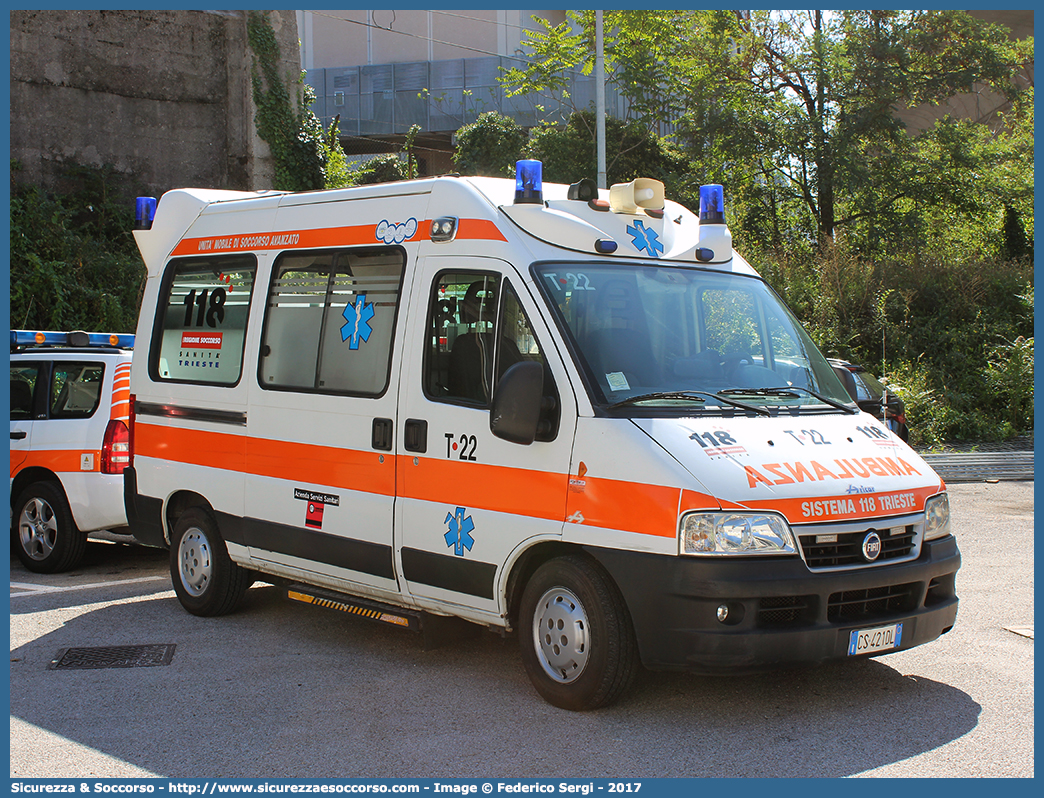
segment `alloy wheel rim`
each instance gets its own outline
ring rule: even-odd
[[[28,556],[35,560],[44,560],[53,552],[57,539],[58,527],[54,511],[48,502],[38,497],[35,497],[24,505],[19,517],[19,537],[22,548]]]

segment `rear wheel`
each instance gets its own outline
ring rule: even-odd
[[[253,583],[253,573],[239,566],[230,559],[216,522],[209,512],[201,508],[190,508],[179,517],[172,534],[170,550],[170,569],[174,588],[180,602],[187,611],[195,615],[208,617],[226,614],[235,609],[246,590]]]
[[[86,549],[87,535],[78,529],[73,519],[64,491],[58,483],[50,481],[41,481],[32,484],[22,491],[14,507],[12,535],[16,554],[22,563],[28,570],[39,573],[53,573],[71,569],[79,563]]]
[[[638,669],[637,647],[626,606],[614,583],[597,564],[583,556],[569,555],[548,561],[537,570],[524,590],[520,607],[519,633],[523,663],[534,686],[544,699],[558,707],[571,710],[589,710],[614,703],[631,686]]]

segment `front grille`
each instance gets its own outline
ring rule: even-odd
[[[758,619],[758,625],[762,627],[772,627],[791,626],[806,623],[810,620],[814,606],[814,596],[782,596],[778,597],[764,597],[759,600]]]
[[[882,541],[882,552],[874,561],[868,562],[862,555],[862,544],[870,529],[833,533],[827,528],[820,528],[808,533],[799,534],[799,540],[806,563],[811,570],[858,566],[879,565],[916,556],[917,526],[907,525],[876,530]]]
[[[919,583],[906,584],[845,591],[832,594],[828,599],[827,617],[830,622],[847,622],[871,620],[914,610],[919,588]]]

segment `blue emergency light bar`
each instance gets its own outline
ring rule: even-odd
[[[516,186],[514,203],[519,204],[539,204],[543,203],[542,190],[542,162],[538,160],[530,160],[526,159],[516,161]]]
[[[134,229],[141,230],[147,230],[151,229],[155,216],[157,205],[157,199],[152,197],[136,197],[135,214],[135,222]]]
[[[700,201],[699,224],[725,224],[723,196],[723,186],[718,184],[708,184],[700,187]]]
[[[11,330],[11,347],[38,346],[102,347],[110,347],[126,349],[132,349],[134,345],[135,334],[122,334],[75,331],[63,332],[49,331]]]

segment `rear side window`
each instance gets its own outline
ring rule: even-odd
[[[214,258],[190,258],[174,260],[169,263],[160,303],[160,312],[151,352],[150,369],[153,379],[233,385],[240,380],[249,307],[257,264],[252,255]]]
[[[377,397],[388,388],[393,343],[405,261],[404,251],[396,247],[369,248],[284,254],[275,263],[268,298],[259,369],[259,381],[263,388]]]
[[[34,362],[20,362],[11,364],[10,373],[10,408],[11,420],[31,420],[34,415],[34,393],[41,370],[41,364]]]
[[[91,417],[99,406],[104,374],[104,366],[100,363],[92,363],[56,361],[53,366],[50,395],[50,417],[54,419],[83,419]]]

